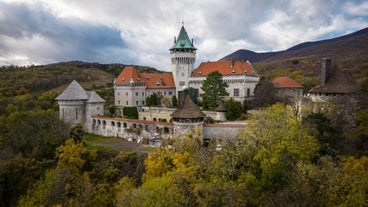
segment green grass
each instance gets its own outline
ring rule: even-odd
[[[87,134],[87,133],[83,135],[83,140],[87,145],[88,148],[93,148],[99,150],[97,151],[114,152],[126,151],[121,149],[108,146],[106,146],[106,142],[112,142],[116,141],[116,142],[120,141],[121,143],[122,139],[120,138],[112,137],[108,137],[92,134]]]
[[[138,151],[143,152],[148,152],[152,150],[153,148],[143,145],[137,147],[137,146],[132,148],[131,143],[121,138],[113,137],[107,137],[99,135],[85,133],[83,137],[83,141],[86,143],[88,148],[92,149],[97,149],[98,151],[113,152],[123,152],[121,151],[128,152]],[[124,142],[126,142],[125,146]]]

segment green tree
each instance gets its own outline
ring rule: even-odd
[[[127,107],[127,106],[123,108],[123,115],[125,118],[134,119],[138,119],[138,111],[137,107]]]
[[[115,116],[115,114],[117,107],[116,105],[110,105],[108,108],[109,114],[111,117]]]
[[[227,120],[232,121],[237,119],[238,118],[239,118],[243,111],[243,108],[241,103],[236,101],[232,98],[226,101],[225,102],[225,106],[226,110],[225,115]]]
[[[197,95],[198,95],[195,89],[191,87],[187,88],[185,88],[184,91],[184,96],[189,96],[193,102],[193,103],[198,104],[198,102]]]
[[[98,201],[99,199],[93,200],[94,187],[90,179],[90,170],[91,162],[96,159],[97,154],[95,149],[91,150],[87,149],[82,142],[77,144],[76,144],[72,138],[66,141],[64,145],[57,148],[56,156],[58,161],[55,169],[51,169],[46,173],[45,178],[39,181],[28,191],[27,195],[21,198],[18,206],[53,206],[57,205],[66,206],[90,206],[92,201]]]
[[[146,98],[146,106],[157,106],[158,104],[158,97],[156,93],[153,93],[153,94],[147,97]]]
[[[271,81],[267,79],[263,78],[261,80],[256,86],[254,93],[254,98],[252,101],[252,107],[255,108],[263,108],[271,105],[277,102],[278,100],[277,96],[276,98],[275,90]]]
[[[364,108],[366,109],[362,109],[356,112],[355,116],[355,120],[357,125],[355,129],[353,130],[352,134],[356,141],[358,149],[359,150],[366,155],[368,154],[368,108]]]
[[[335,155],[336,152],[340,145],[336,139],[337,136],[335,128],[332,125],[331,121],[322,113],[311,113],[304,117],[303,116],[302,124],[307,127],[311,129],[312,129],[312,135],[317,138],[320,144],[320,154],[323,155]]]
[[[174,96],[176,95],[172,96],[172,105],[173,107],[177,107],[178,105],[178,101],[176,96]]]
[[[82,141],[83,137],[84,131],[81,124],[79,123],[75,125],[71,128],[70,133],[70,138],[72,138],[76,144],[77,143],[78,143]]]
[[[201,89],[202,89],[204,93],[200,94],[202,98],[202,103],[203,107],[210,109],[213,109],[217,107],[219,103],[224,101],[224,99],[230,94],[225,89],[229,86],[226,82],[222,80],[222,76],[218,71],[214,71],[207,75],[206,79],[203,82]]]
[[[32,157],[39,160],[48,159],[53,159],[56,147],[60,146],[69,136],[69,127],[59,119],[57,113],[51,110],[44,111],[44,110],[35,111],[16,112],[9,115],[5,123],[6,133],[3,140],[4,145],[11,148],[14,152],[22,154],[27,157]]]

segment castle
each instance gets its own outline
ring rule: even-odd
[[[194,47],[193,39],[190,39],[183,25],[177,38],[174,37],[174,45],[169,49],[172,66],[172,72],[154,73],[140,73],[133,67],[125,67],[118,77],[114,80],[114,85],[115,105],[119,107],[130,106],[136,106],[141,107],[146,105],[145,101],[147,97],[155,93],[160,97],[166,97],[169,101],[174,96],[178,97],[178,91],[188,88],[193,88],[198,99],[200,100],[199,94],[203,93],[201,87],[208,74],[217,70],[222,75],[222,79],[230,86],[226,89],[229,94],[229,98],[242,102],[247,99],[251,99],[254,95],[254,90],[260,78],[249,61],[226,61],[204,62],[200,64],[198,68],[194,71],[194,66],[196,58],[196,52],[197,48]]]
[[[104,100],[94,92],[86,91],[74,80],[56,99],[59,104],[60,119],[72,124],[81,123],[86,132],[107,136],[123,137],[129,140],[141,142],[143,139],[158,140],[174,136],[180,136],[191,131],[201,134],[204,140],[212,138],[225,139],[235,137],[245,124],[204,124],[204,117],[209,116],[216,120],[225,120],[223,112],[203,112],[194,104],[190,98],[185,98],[182,92],[185,88],[193,87],[196,92],[197,96],[202,92],[200,88],[207,75],[211,72],[218,71],[223,75],[223,80],[229,84],[228,90],[230,97],[240,101],[250,98],[254,95],[254,90],[259,78],[250,62],[234,61],[223,61],[202,63],[194,72],[194,66],[196,55],[196,49],[193,44],[193,40],[190,40],[183,25],[178,36],[174,38],[174,45],[169,49],[172,65],[172,72],[152,73],[140,73],[133,67],[125,67],[114,81],[114,102],[117,107],[136,106],[140,108],[139,119],[134,119],[103,117]],[[175,95],[179,100],[179,105],[176,110],[162,107],[146,107],[146,97],[155,93],[170,100]],[[166,120],[173,119],[172,123],[162,122],[162,117]]]
[[[104,100],[94,92],[86,91],[74,80],[56,99],[59,104],[60,119],[72,124],[81,123],[86,132],[107,136],[122,137],[132,141],[142,142],[145,138],[155,145],[160,143],[162,139],[194,132],[199,133],[205,141],[211,139],[232,139],[244,128],[246,124],[204,124],[204,117],[210,117],[216,120],[225,121],[223,113],[210,111],[202,111],[194,104],[190,98],[183,95],[183,89],[191,87],[195,90],[197,96],[202,93],[201,88],[203,82],[208,74],[214,71],[218,71],[229,85],[227,89],[229,97],[241,102],[253,97],[256,85],[259,81],[259,77],[249,61],[222,61],[201,63],[195,71],[194,66],[197,48],[193,46],[193,40],[190,40],[183,25],[178,36],[174,38],[174,45],[169,49],[172,65],[172,72],[152,73],[140,73],[133,67],[126,67],[114,81],[115,105],[121,108],[128,106],[137,106],[140,110],[138,119],[133,119],[104,117]],[[321,84],[308,92],[307,97],[318,108],[320,102],[349,100],[349,104],[356,104],[356,96],[359,90],[356,84],[349,75],[341,71],[337,66],[331,67],[331,59],[323,59],[321,70]],[[278,96],[291,97],[297,100],[301,100],[303,87],[288,77],[281,77],[272,82]],[[179,104],[177,109],[158,107],[145,107],[146,98],[154,93],[169,100],[174,96],[178,96]],[[171,118],[173,122],[166,122]],[[302,105],[298,101],[297,105]]]

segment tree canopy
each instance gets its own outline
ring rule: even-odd
[[[209,109],[213,109],[217,107],[219,103],[224,101],[225,99],[229,94],[225,89],[229,86],[226,82],[222,80],[222,76],[218,71],[214,71],[214,72],[209,73],[206,78],[203,82],[201,89],[203,90],[203,94],[199,94],[202,98],[202,106],[205,108]]]

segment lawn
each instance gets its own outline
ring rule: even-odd
[[[83,139],[83,140],[87,145],[87,146],[92,148],[96,148],[97,150],[114,152],[125,151],[147,152],[151,151],[154,148],[151,148],[147,145],[139,144],[130,142],[122,138],[112,137],[108,137],[92,134],[84,134]]]

